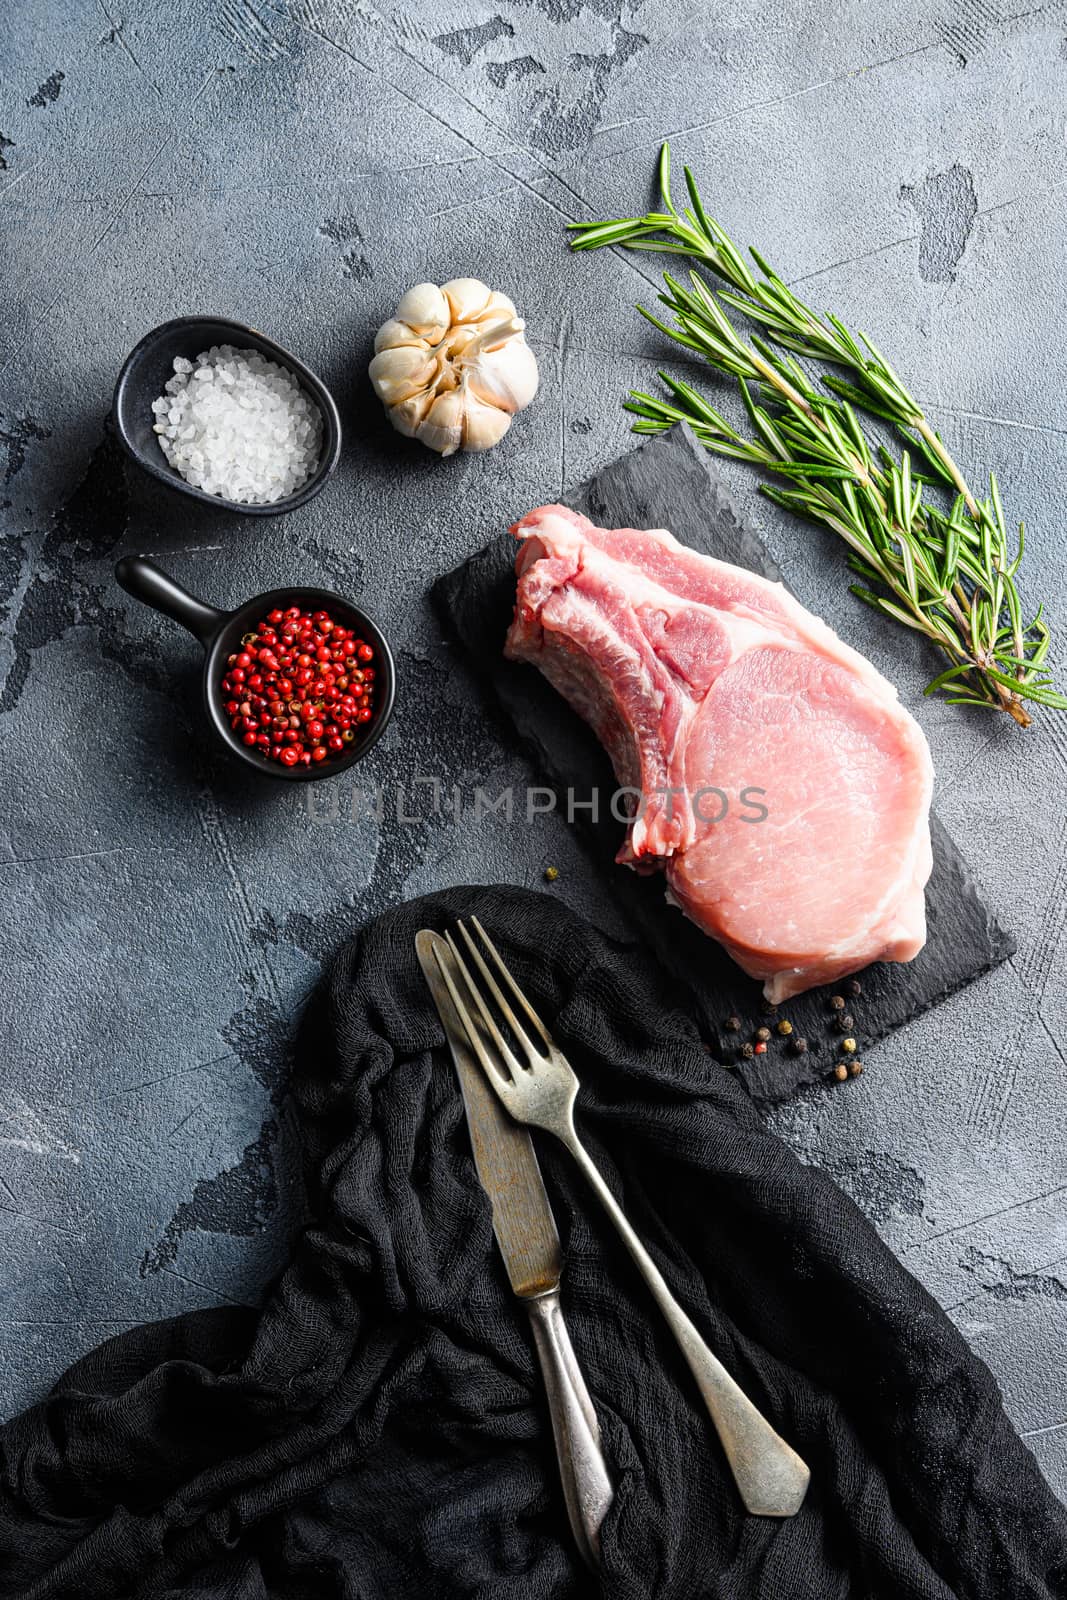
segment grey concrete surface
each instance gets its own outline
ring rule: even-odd
[[[662,135],[697,169],[710,207],[809,294],[878,337],[975,475],[995,467],[1008,505],[1032,530],[1023,591],[1047,602],[1061,662],[1067,602],[1067,343],[1063,340],[1067,14],[1060,3],[1006,17],[978,0],[696,5],[670,0],[504,0],[400,6],[368,0],[19,0],[6,8],[0,80],[0,475],[4,476],[0,582],[4,1052],[0,1074],[0,1410],[33,1401],[72,1359],[117,1329],[213,1302],[253,1298],[282,1260],[301,1205],[286,1080],[293,1019],[324,961],[349,929],[388,903],[443,883],[502,879],[538,885],[548,860],[562,869],[555,892],[610,926],[616,914],[564,823],[313,821],[290,790],[254,786],[209,746],[196,708],[196,645],[116,590],[110,569],[124,550],[149,550],[207,599],[224,604],[288,580],[320,581],[361,595],[392,632],[401,665],[401,708],[366,777],[390,786],[436,772],[466,786],[533,779],[493,724],[426,604],[428,582],[515,516],[628,447],[620,395],[652,381],[663,343],[630,309],[653,292],[657,259],[566,255],[563,223],[641,206]],[[932,739],[940,809],[1020,950],[1014,961],[871,1054],[865,1077],[841,1092],[810,1092],[774,1113],[777,1131],[851,1192],[999,1376],[1009,1411],[1057,1489],[1067,1492],[1067,1182],[1065,780],[1067,720],[1046,713],[1030,732],[921,698],[931,659],[849,599],[839,550],[767,505],[740,470],[730,480],[797,590],[896,682]],[[254,521],[165,496],[120,460],[103,432],[113,379],[128,348],[156,322],[197,309],[250,320],[301,354],[335,387],[346,428],[345,458],[329,492],[292,517]],[[544,379],[540,398],[491,456],[442,462],[389,432],[364,378],[373,331],[412,281],[471,273],[509,292],[526,315]]]

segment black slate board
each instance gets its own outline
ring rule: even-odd
[[[799,1086],[826,1078],[841,1053],[829,1001],[832,988],[816,989],[783,1005],[779,1013],[809,1045],[800,1055],[773,1032],[776,1017],[767,1013],[758,983],[744,975],[722,950],[665,902],[662,875],[640,876],[614,864],[624,826],[609,817],[584,823],[592,856],[625,912],[666,967],[688,984],[709,1049],[723,1062],[736,1065],[753,1097],[767,1101],[785,1098]],[[563,799],[570,784],[580,800],[594,787],[610,796],[615,784],[608,758],[591,732],[532,666],[505,661],[501,651],[514,604],[516,542],[506,532],[459,568],[438,580],[433,594],[445,618],[492,689],[537,766]],[[758,537],[740,521],[710,458],[686,428],[674,428],[614,462],[568,497],[567,503],[603,526],[667,527],[694,549],[776,579],[781,576]],[[981,903],[966,864],[938,817],[932,817],[934,868],[927,890],[928,943],[911,964],[876,964],[859,975],[863,994],[848,1001],[860,1052],[1012,955],[1016,945]],[[764,1024],[773,1029],[766,1056],[742,1060],[739,1046]],[[726,1032],[723,1024],[731,1014],[742,1018],[741,1033]]]

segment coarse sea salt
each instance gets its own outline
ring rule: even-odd
[[[164,394],[153,402],[154,428],[166,459],[187,482],[206,492],[237,504],[272,504],[298,491],[318,465],[322,444],[322,418],[318,406],[301,388],[290,372],[257,352],[222,344],[200,354],[194,362],[180,356],[173,359],[174,376],[167,381]]]

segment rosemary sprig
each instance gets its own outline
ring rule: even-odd
[[[657,433],[685,420],[708,448],[789,480],[792,487],[761,486],[776,503],[829,527],[849,545],[849,564],[861,579],[851,590],[869,605],[931,639],[951,664],[927,685],[927,695],[945,689],[951,702],[1002,709],[1024,728],[1031,720],[1024,701],[1067,710],[1067,698],[1055,691],[1044,668],[1050,640],[1041,610],[1025,624],[1015,579],[1024,551],[1024,527],[1019,523],[1016,553],[1009,554],[1006,522],[995,475],[984,498],[974,493],[935,428],[876,345],[865,334],[853,335],[837,316],[815,314],[753,249],[753,270],[720,225],[707,215],[690,169],[684,169],[690,206],[679,213],[671,197],[669,145],[663,145],[659,168],[662,210],[637,217],[571,225],[575,251],[614,246],[688,256],[727,285],[715,289],[695,270],[684,284],[666,271],[660,301],[674,320],[671,324],[639,305],[637,310],[671,339],[738,381],[751,429],[746,438],[684,380],[660,371],[669,400],[633,390],[625,408],[636,416],[634,432]],[[899,460],[881,443],[872,444],[859,413],[889,424],[905,441]],[[760,331],[743,338],[724,306],[755,323]],[[801,359],[829,366],[816,388]],[[931,486],[949,491],[940,505],[925,491]]]

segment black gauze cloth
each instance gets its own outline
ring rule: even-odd
[[[635,949],[609,941],[548,897],[518,890],[451,890],[385,914],[345,948],[308,1016],[294,1088],[306,1155],[311,1220],[261,1310],[212,1309],[117,1337],[77,1364],[45,1400],[0,1433],[0,1594],[25,1600],[135,1596],[208,1600],[534,1600],[602,1594],[624,1600],[1061,1600],[1067,1592],[1067,1518],[1004,1416],[995,1382],[944,1315],[834,1184],[766,1133],[744,1092],[706,1052],[668,983]],[[511,1295],[475,1170],[456,1078],[412,948],[416,930],[478,913],[563,1046],[582,1082],[576,1118],[583,1138],[686,1311],[752,1398],[812,1467],[807,1503],[791,1521],[745,1516],[713,1430],[679,1354],[634,1267],[559,1146],[536,1138],[565,1253],[563,1309],[598,1412],[617,1495],[604,1527],[600,1578],[580,1567],[569,1533],[527,1315]]]

